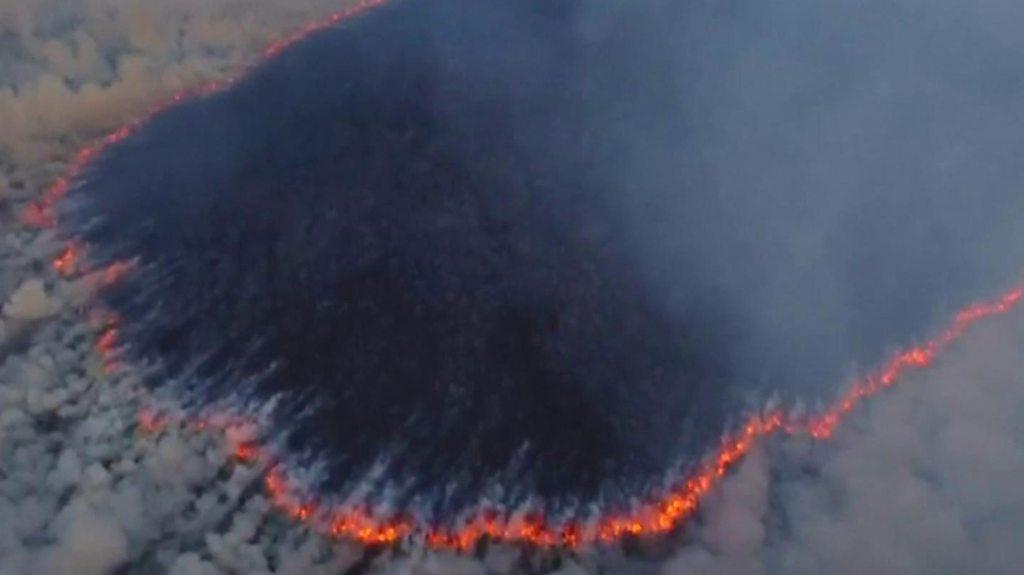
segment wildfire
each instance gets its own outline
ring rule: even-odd
[[[379,518],[369,509],[325,509],[318,505],[290,480],[283,466],[270,462],[268,451],[255,444],[243,444],[236,447],[235,458],[242,463],[269,465],[264,477],[264,487],[274,506],[284,515],[334,537],[351,539],[368,546],[390,545],[409,538],[417,538],[430,549],[469,552],[484,539],[541,548],[576,549],[592,545],[607,545],[629,538],[637,538],[668,533],[681,528],[698,512],[703,501],[758,443],[773,435],[805,435],[817,440],[828,440],[847,416],[867,399],[897,384],[910,371],[929,367],[975,323],[1014,311],[1024,297],[1024,287],[1018,287],[992,302],[973,304],[957,314],[953,323],[937,337],[896,355],[877,371],[858,380],[825,410],[809,418],[797,419],[778,409],[750,415],[737,431],[724,437],[717,448],[697,468],[658,498],[627,513],[606,515],[587,522],[576,521],[552,522],[541,510],[510,518],[508,513],[492,507],[481,508],[447,529],[426,524],[412,516]]]
[[[1018,287],[994,301],[972,304],[957,313],[952,323],[937,337],[894,356],[877,371],[857,380],[825,410],[809,418],[797,419],[778,409],[749,415],[738,431],[727,435],[704,461],[659,497],[626,513],[611,514],[586,521],[551,522],[542,511],[516,515],[490,507],[471,512],[457,525],[445,528],[426,524],[411,515],[378,516],[368,507],[324,508],[302,492],[280,463],[274,462],[268,449],[255,440],[236,443],[231,454],[237,464],[263,467],[262,484],[269,499],[281,514],[330,536],[355,540],[367,546],[390,545],[416,536],[429,548],[468,551],[485,539],[545,548],[558,547],[573,549],[596,544],[609,544],[627,538],[663,534],[679,529],[697,513],[705,497],[765,438],[778,434],[809,436],[816,440],[829,440],[848,415],[867,399],[899,383],[908,372],[929,367],[975,323],[1016,310],[1024,295],[1024,287]],[[56,207],[89,165],[109,148],[131,136],[155,117],[176,104],[224,90],[248,73],[259,61],[234,77],[180,92],[147,113],[76,152],[64,173],[45,191],[41,199],[22,210],[21,221],[32,228],[53,228],[58,224]],[[365,0],[310,25],[265,48],[262,59],[272,58],[311,34],[385,4],[388,0]],[[95,346],[107,369],[114,370],[119,328],[117,318],[106,318]],[[63,278],[80,272],[83,247],[73,241],[51,264]],[[159,434],[167,428],[172,418],[145,407],[138,413],[138,429],[145,434]],[[231,418],[201,417],[185,424],[197,432],[212,430],[227,431],[238,422]],[[102,273],[104,286],[115,284],[137,264],[133,261],[111,263]]]

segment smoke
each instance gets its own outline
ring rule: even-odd
[[[265,40],[334,5],[314,2],[36,2],[0,6],[0,155],[0,231],[0,542],[0,574],[166,572],[178,574],[387,572],[392,573],[632,572],[641,573],[1017,573],[1024,561],[1017,537],[1024,527],[1024,435],[1018,415],[1024,407],[1024,325],[1015,317],[976,329],[937,367],[878,399],[826,444],[787,440],[764,444],[717,490],[667,562],[609,550],[555,560],[497,547],[471,558],[404,548],[378,555],[312,534],[276,513],[260,488],[260,471],[234,459],[229,438],[176,425],[149,433],[138,423],[145,371],[108,372],[93,349],[98,334],[80,312],[96,282],[58,280],[48,263],[61,250],[51,235],[18,228],[12,214],[48,182],[73,144],[134,116],[173,90],[226,73],[250,60]],[[586,110],[616,131],[606,171],[622,211],[630,255],[667,313],[683,316],[711,303],[713,320],[740,325],[714,337],[715,346],[739,332],[748,334],[722,362],[741,367],[729,375],[756,387],[827,396],[854,366],[863,369],[898,343],[918,338],[966,299],[991,294],[1020,269],[1021,179],[1014,152],[1020,148],[1021,8],[1010,2],[899,2],[727,5],[662,7],[662,19],[596,3],[573,24],[584,39],[629,32],[602,55],[621,59],[628,72],[611,83],[646,94],[641,104],[617,107],[621,94],[602,88]]]

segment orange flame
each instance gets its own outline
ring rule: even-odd
[[[76,242],[71,242],[52,262],[53,269],[63,278],[68,278],[75,274],[78,269],[82,251],[81,246]]]

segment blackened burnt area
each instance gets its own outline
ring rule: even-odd
[[[180,379],[207,400],[223,396],[254,377],[258,395],[290,394],[281,419],[293,430],[292,446],[326,456],[335,488],[359,479],[382,454],[392,462],[384,478],[403,482],[408,496],[444,494],[442,512],[471,499],[513,465],[516,486],[552,498],[590,497],[661,473],[678,453],[680,436],[694,447],[720,431],[722,406],[715,400],[719,356],[700,326],[671,323],[650,303],[618,241],[616,208],[603,191],[601,133],[584,121],[576,101],[588,83],[577,77],[580,54],[561,40],[565,14],[536,12],[536,26],[503,26],[504,7],[446,25],[443,12],[472,2],[407,3],[312,39],[224,94],[190,103],[159,119],[92,170],[73,215],[102,258],[140,257],[144,267],[111,293],[111,304],[126,317],[126,338],[134,355],[161,359],[165,377]],[[707,422],[706,433],[681,434],[682,423],[695,416]],[[310,404],[319,406],[304,417],[295,416]]]

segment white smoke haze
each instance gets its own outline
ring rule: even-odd
[[[794,439],[773,442],[754,452],[712,497],[676,552],[665,562],[623,556],[617,549],[556,560],[527,559],[515,549],[493,547],[482,557],[466,557],[406,548],[367,558],[357,546],[320,537],[278,515],[261,491],[260,471],[230,458],[232,438],[173,425],[153,435],[139,431],[140,381],[131,369],[109,376],[93,348],[97,333],[84,319],[83,305],[95,288],[88,278],[72,283],[56,278],[48,262],[61,249],[51,233],[22,229],[16,221],[17,207],[36,196],[62,167],[75,145],[134,117],[177,90],[228,74],[253,59],[266,42],[342,5],[332,0],[177,0],[169,3],[140,0],[25,0],[0,3],[0,379],[0,575],[144,573],[207,575],[226,573],[332,574],[350,572],[438,575],[530,572],[579,573],[863,574],[1020,573],[1024,562],[1024,422],[1024,321],[1017,315],[978,327],[934,369],[908,378],[899,388],[874,401],[825,445]]]

